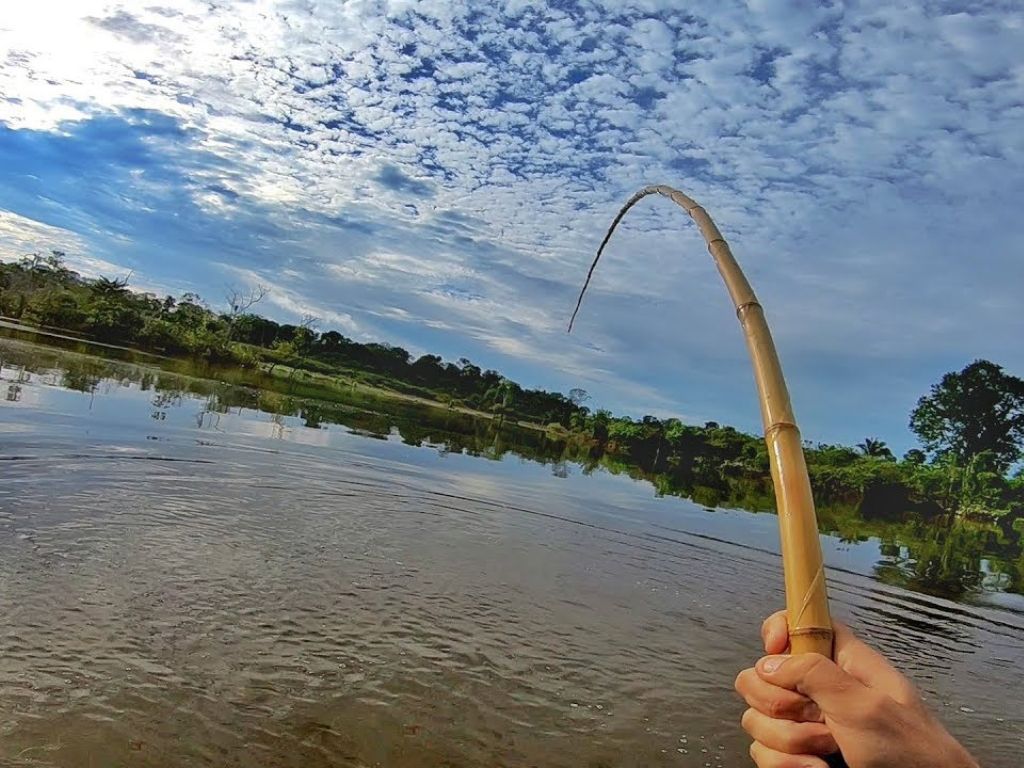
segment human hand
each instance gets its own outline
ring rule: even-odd
[[[928,711],[913,685],[878,652],[857,639],[846,625],[835,622],[835,662],[817,654],[787,655],[789,640],[785,611],[771,615],[761,627],[766,656],[737,676],[735,688],[749,706],[742,718],[742,726],[753,739],[750,754],[759,768],[826,768],[824,757],[839,751],[850,768],[978,768],[978,764]]]

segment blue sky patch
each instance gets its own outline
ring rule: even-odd
[[[284,321],[315,314],[323,327],[502,370],[529,387],[589,389],[596,404],[637,415],[649,413],[760,428],[745,349],[719,278],[687,216],[661,200],[637,207],[614,240],[572,337],[564,329],[585,269],[618,205],[645,183],[665,182],[688,190],[717,218],[766,305],[808,438],[853,443],[874,434],[902,450],[911,445],[905,419],[916,400],[943,373],[982,356],[1024,374],[1019,288],[1024,282],[1020,217],[1024,172],[1018,109],[1024,98],[1018,73],[1024,33],[1005,4],[886,4],[697,3],[684,14],[647,3],[421,3],[382,7],[170,0],[159,7],[88,1],[65,11],[65,36],[56,35],[44,4],[22,4],[1,30],[0,88],[0,259],[59,245],[85,274],[132,272],[136,285],[157,291],[196,290],[216,306],[229,286],[270,285],[263,311]]]

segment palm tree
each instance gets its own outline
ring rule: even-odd
[[[100,296],[105,298],[112,297],[119,297],[126,294],[129,277],[111,279],[104,277],[100,277],[93,282],[92,287],[93,292]]]
[[[890,460],[895,458],[891,450],[884,441],[868,437],[856,446],[864,456],[869,457]]]
[[[512,413],[514,401],[519,388],[516,383],[506,378],[502,377],[499,382],[485,393],[485,400],[491,401],[490,410],[499,416],[498,426],[499,430],[504,422],[506,416]]]

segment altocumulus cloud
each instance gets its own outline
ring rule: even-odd
[[[168,0],[149,7],[103,0],[40,1],[5,8],[0,24],[0,256],[10,259],[32,248],[63,247],[87,274],[133,269],[142,285],[219,295],[225,283],[263,282],[276,286],[267,310],[289,318],[310,311],[344,332],[497,367],[530,386],[588,388],[600,404],[633,413],[670,413],[757,428],[757,415],[740,335],[709,259],[681,212],[655,201],[637,211],[615,242],[574,337],[563,332],[582,271],[617,204],[642,183],[668,181],[691,191],[719,219],[767,305],[809,438],[852,441],[876,433],[905,448],[907,410],[938,374],[984,355],[1024,374],[1021,317],[1024,77],[1022,20],[1015,2],[806,3],[765,0],[678,3],[657,1],[505,3]]]

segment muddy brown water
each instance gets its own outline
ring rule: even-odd
[[[782,600],[774,517],[735,511],[708,511],[681,499],[655,498],[649,487],[603,473],[585,476],[507,455],[501,462],[403,443],[395,433],[376,440],[336,424],[310,429],[299,420],[244,407],[216,413],[200,395],[158,393],[145,381],[117,375],[76,384],[58,354],[42,366],[11,362],[27,349],[6,347],[0,383],[0,766],[740,766],[749,764],[732,677],[759,655],[757,626]],[[824,538],[835,610],[914,678],[945,722],[989,768],[1018,766],[1024,747],[1024,607],[1019,596],[995,593],[958,603],[885,585],[873,578],[878,543],[850,544]]]

